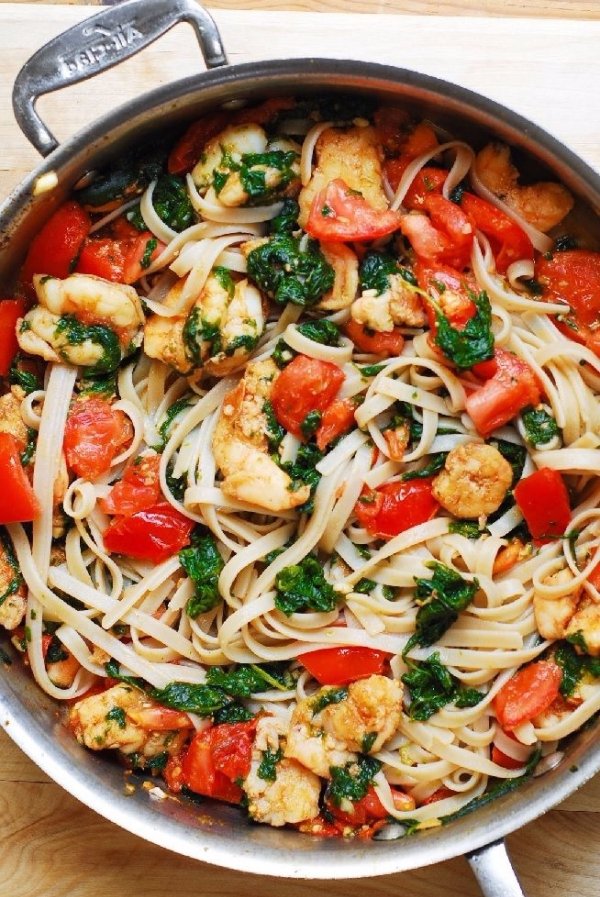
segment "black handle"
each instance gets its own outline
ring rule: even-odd
[[[208,12],[193,0],[128,0],[123,3],[106,9],[65,31],[39,49],[23,67],[17,76],[13,91],[13,109],[17,122],[27,138],[44,157],[58,146],[58,142],[36,112],[35,103],[40,96],[63,88],[94,76],[129,58],[160,37],[178,23],[187,22],[193,26],[207,69],[227,64],[227,60],[217,26]]]

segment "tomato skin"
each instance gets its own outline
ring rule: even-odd
[[[527,234],[507,215],[492,204],[469,192],[464,192],[461,199],[460,206],[472,222],[474,227],[481,231],[490,241],[495,258],[497,273],[505,274],[509,265],[518,260],[524,259],[533,260],[534,254],[534,248]]]
[[[455,792],[448,788],[444,786],[439,788],[428,797],[419,804],[421,806],[425,806],[450,797],[455,796],[457,792]]]
[[[100,508],[105,514],[129,516],[139,511],[145,510],[158,502],[160,497],[159,469],[160,461],[160,455],[152,455],[143,458],[127,467],[121,480],[114,484],[107,497],[99,501]]]
[[[473,228],[469,219],[460,207],[436,193],[429,193],[424,200],[423,206],[424,212],[408,214],[403,217],[401,228],[402,232],[409,240],[417,256],[429,262],[446,264],[461,271],[468,266],[474,237]]]
[[[59,207],[32,240],[20,276],[23,283],[30,284],[34,274],[48,275],[65,279],[72,271],[80,250],[91,226],[90,219],[87,213],[77,202],[70,200]]]
[[[567,301],[571,311],[566,315],[564,323],[556,322],[562,332],[573,340],[586,344],[595,354],[600,355],[600,332],[597,327],[600,316],[600,253],[584,250],[570,250],[556,253],[549,260],[540,255],[535,266],[535,277],[544,288],[543,298],[549,301]]]
[[[0,524],[33,521],[39,514],[39,505],[30,482],[26,474],[20,459],[21,446],[17,440],[9,433],[0,432],[0,481],[2,485],[0,492]]]
[[[125,256],[122,242],[108,238],[93,238],[85,241],[78,260],[76,269],[78,273],[93,275],[100,277],[108,281],[122,283],[124,276]]]
[[[181,175],[191,171],[198,161],[205,145],[230,123],[228,114],[224,112],[214,112],[203,117],[189,126],[171,151],[168,160],[168,173]]]
[[[413,210],[418,210],[423,208],[426,204],[427,198],[433,194],[441,194],[443,186],[448,175],[448,170],[438,168],[425,166],[417,174],[413,180],[402,203],[404,207]],[[391,186],[395,189],[394,185]]]
[[[196,733],[181,761],[181,770],[180,779],[182,784],[196,793],[235,804],[239,804],[243,794],[242,790],[214,766],[211,750],[211,728]]]
[[[561,538],[569,525],[571,514],[568,491],[561,475],[558,471],[547,468],[541,468],[529,476],[524,478],[515,486],[513,493],[517,504],[523,514],[529,530],[535,541],[541,544]]]
[[[375,674],[382,674],[389,656],[384,652],[358,646],[345,646],[336,648],[327,648],[308,652],[299,656],[299,661],[321,685],[344,685]]]
[[[107,551],[158,564],[172,556],[189,544],[191,532],[195,525],[193,521],[181,514],[166,501],[161,501],[151,507],[127,517],[114,517],[103,535],[103,542]]]
[[[389,539],[413,527],[426,522],[434,517],[440,507],[432,494],[432,477],[407,481],[399,481],[385,484],[372,491],[365,489],[355,505],[354,511],[360,523],[372,535],[378,538]]]
[[[192,740],[181,762],[180,782],[197,793],[236,804],[240,803],[243,793],[234,780],[247,777],[250,768],[252,749],[256,727],[256,719],[243,723],[217,725],[197,733]]]
[[[355,827],[367,824],[373,821],[387,819],[387,812],[381,803],[373,786],[371,785],[364,797],[352,803],[352,812],[345,812],[332,801],[327,800],[327,808],[336,820],[348,826]]]
[[[113,410],[109,402],[93,397],[75,403],[70,410],[65,427],[64,448],[68,467],[79,476],[89,480],[94,480],[109,469],[112,461],[132,438],[133,433],[130,421],[122,411]]]
[[[361,195],[355,195],[342,179],[338,178],[333,180],[314,197],[305,230],[312,236],[318,239],[330,242],[338,242],[372,240],[392,233],[401,227],[402,215],[398,212],[387,210],[375,210]]]
[[[184,174],[191,170],[197,163],[206,144],[221,131],[229,125],[251,122],[261,125],[269,123],[276,115],[280,111],[291,108],[296,104],[294,99],[287,97],[273,97],[255,107],[245,108],[233,113],[220,111],[210,113],[190,125],[171,151],[168,160],[168,171],[172,174]]]
[[[500,347],[496,347],[494,359],[496,366],[495,374],[478,389],[466,397],[466,410],[472,419],[479,434],[485,438],[516,416],[525,407],[539,404],[541,397],[541,391],[535,374],[526,362]],[[490,366],[483,369],[487,372],[494,369]]]
[[[127,284],[132,284],[145,274],[146,270],[150,265],[160,254],[164,250],[165,245],[154,237],[150,231],[144,231],[129,243],[125,251],[124,265],[123,270],[123,282]],[[149,242],[153,240],[156,244],[155,248],[150,252],[148,263],[142,266],[142,262],[146,255]]]
[[[351,428],[355,422],[356,403],[351,399],[333,401],[325,410],[322,417],[320,425],[316,432],[316,443],[320,451],[324,451],[327,446],[331,442]]]
[[[499,724],[509,733],[523,723],[531,720],[548,708],[559,695],[559,691],[562,680],[562,672],[560,667],[552,661],[538,661],[519,670],[500,690],[494,699],[493,705]]]
[[[502,751],[494,744],[492,747],[491,761],[507,769],[518,769],[524,766],[526,761],[520,761],[506,754]],[[509,732],[504,732],[505,735],[512,740],[516,742],[516,738]]]
[[[439,263],[429,263],[421,259],[417,259],[414,269],[420,288],[426,291],[437,302],[452,325],[460,330],[477,312],[477,307],[466,291],[477,288],[470,276],[462,274],[452,266]],[[437,332],[437,319],[433,305],[426,302],[425,308],[430,328],[430,339],[435,346],[435,339]]]
[[[256,731],[257,720],[253,719],[245,722],[229,724],[226,723],[214,726],[211,730],[211,749],[212,759],[216,769],[225,775],[233,782],[248,775],[250,768],[253,744]]]
[[[18,350],[18,344],[16,332],[16,323],[26,312],[27,304],[25,298],[0,299],[0,377],[7,377],[14,357]]]
[[[281,425],[300,439],[306,439],[300,427],[308,413],[315,410],[323,412],[334,399],[344,379],[344,372],[336,365],[299,354],[286,367],[275,381],[272,392],[271,401],[276,418]]]
[[[395,357],[401,353],[405,342],[404,337],[398,327],[389,332],[372,332],[351,318],[344,326],[344,332],[353,342],[356,348],[362,352],[376,354],[385,357]]]

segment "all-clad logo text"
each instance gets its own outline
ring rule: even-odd
[[[89,68],[103,63],[108,58],[117,56],[143,39],[144,35],[131,22],[120,25],[115,31],[99,26],[89,26],[83,29],[82,33],[84,38],[91,38],[93,42],[79,50],[76,54],[60,58],[60,63],[65,73],[71,75],[82,72]]]

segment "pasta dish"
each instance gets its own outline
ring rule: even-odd
[[[72,191],[32,240],[11,297],[0,301],[0,524],[0,621],[39,686],[62,705],[65,725],[86,749],[112,752],[127,769],[160,779],[167,793],[229,801],[254,822],[294,827],[311,835],[392,839],[448,822],[561,762],[565,740],[600,710],[600,257],[563,184],[524,176],[518,154],[497,141],[473,146],[401,109],[341,95],[306,99],[272,98],[256,106],[207,114],[185,130],[134,148]]]

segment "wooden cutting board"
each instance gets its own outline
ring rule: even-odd
[[[510,106],[553,133],[600,171],[600,21],[328,14],[214,10],[231,62],[309,55],[370,60],[411,68],[462,84]],[[285,882],[220,870],[166,852],[118,829],[75,801],[49,780],[0,732],[0,817],[2,821],[2,859],[0,863],[0,896],[5,897],[162,897],[186,893],[212,897],[233,897],[241,892],[258,897],[341,897],[349,892],[349,884]],[[555,811],[509,838],[510,850],[528,897],[598,897],[600,888],[600,781],[599,777]],[[104,76],[42,100],[39,109],[59,138],[64,138],[98,115],[153,87],[203,69],[191,30],[181,26],[141,55]],[[51,37],[94,11],[83,7],[0,3],[0,196],[6,193],[38,160],[12,119],[10,96],[14,76],[31,53]],[[411,873],[362,881],[358,888],[368,897],[399,893],[412,897],[476,897],[480,894],[463,859]]]

